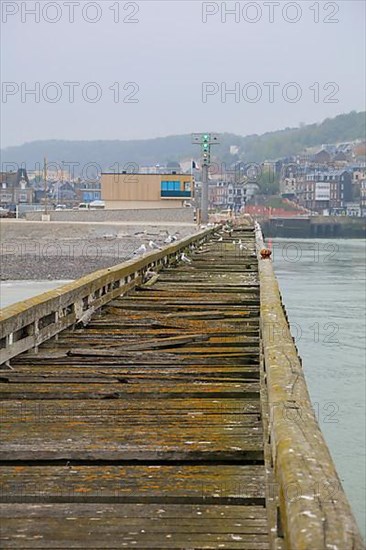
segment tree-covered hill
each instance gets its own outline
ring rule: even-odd
[[[55,140],[36,141],[17,146],[6,148],[1,151],[2,164],[12,162],[19,164],[24,163],[28,170],[33,170],[42,163],[46,155],[48,162],[77,162],[82,166],[92,162],[96,163],[104,170],[116,170],[117,164],[121,170],[129,163],[134,163],[138,166],[153,165],[157,163],[163,164],[168,162],[199,157],[199,148],[191,143],[191,135],[175,135],[161,138],[125,141],[114,140],[92,141],[77,141]],[[248,162],[258,162],[296,154],[309,147],[319,146],[324,143],[332,143],[365,139],[365,112],[358,112],[353,111],[322,122],[295,128],[290,128],[258,135],[243,136],[227,133],[220,134],[220,145],[214,147],[214,153],[220,161],[230,164],[239,159]],[[230,155],[230,148],[233,144],[239,148],[238,155]]]

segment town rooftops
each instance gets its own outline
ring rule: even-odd
[[[101,175],[138,175],[139,177],[144,176],[151,178],[151,176],[174,176],[191,177],[191,173],[183,173],[172,171],[164,173],[149,173],[133,172],[124,171],[120,172],[102,172]]]

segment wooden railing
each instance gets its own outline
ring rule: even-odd
[[[286,313],[271,261],[259,259],[260,296],[261,310],[261,338],[266,392],[268,396],[268,419],[267,442],[270,458],[268,469],[272,471],[273,486],[267,492],[275,503],[277,535],[281,540],[272,540],[272,547],[293,550],[360,550],[364,548],[361,536],[329,451],[320,429],[310,399],[300,359],[290,329]],[[263,247],[262,233],[257,230],[257,252]]]
[[[141,284],[148,270],[158,271],[163,267],[168,266],[172,261],[176,261],[183,252],[200,246],[216,229],[210,228],[188,237],[161,250],[147,253],[140,257],[109,268],[100,270],[59,288],[7,307],[0,311],[0,365],[23,352],[33,348],[37,348],[41,343],[51,338],[69,326],[73,325],[116,297],[125,294],[135,286]]]

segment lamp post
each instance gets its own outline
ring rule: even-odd
[[[210,155],[211,151],[211,146],[219,143],[217,134],[211,133],[205,133],[201,134],[197,133],[192,135],[192,143],[201,145],[202,178],[201,201],[201,220],[204,224],[208,222],[208,188],[209,174],[208,172],[211,161]]]
[[[44,181],[45,207],[45,215],[49,214],[48,213],[48,207],[47,188],[47,160],[45,156],[44,161]]]

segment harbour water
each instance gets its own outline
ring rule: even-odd
[[[366,470],[365,449],[365,402],[366,382],[365,371],[366,359],[365,344],[366,326],[365,313],[366,255],[365,242],[360,240],[314,240],[274,239],[272,245],[274,266],[299,351],[301,356],[310,394],[319,423],[331,452],[338,472],[362,532],[365,537],[365,474]],[[67,281],[7,281],[1,283],[1,307],[62,285]]]
[[[361,240],[328,240],[318,239],[301,241],[293,239],[274,239],[272,244],[274,267],[296,342],[300,353],[311,398],[320,425],[362,533],[365,538],[365,477],[366,469],[365,448],[366,420],[365,409],[366,379],[365,373],[366,363],[365,339],[366,335],[366,253],[365,242]]]
[[[52,290],[69,282],[68,280],[54,281],[47,280],[45,281],[23,281],[1,281],[0,286],[0,308],[4,308],[14,303],[30,298],[47,291]]]

